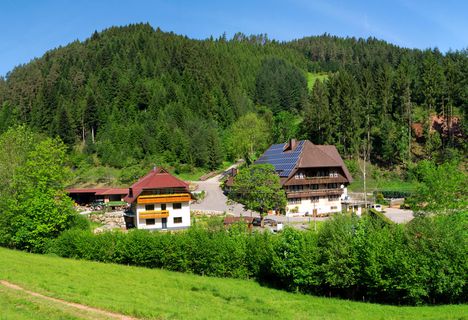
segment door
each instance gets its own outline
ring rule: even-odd
[[[162,229],[167,229],[167,218],[162,218]]]

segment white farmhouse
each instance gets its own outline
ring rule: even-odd
[[[161,168],[155,168],[150,172],[139,180],[129,188],[128,193],[124,200],[129,203],[134,214],[134,224],[137,229],[160,230],[170,230],[187,228],[191,225],[190,212],[190,207],[191,195],[189,191],[189,185],[185,182],[174,177],[165,170]]]

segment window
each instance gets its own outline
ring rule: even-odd
[[[340,196],[336,195],[330,195],[332,196],[328,196],[328,201],[338,201],[340,198]]]
[[[301,202],[301,198],[292,198],[288,200],[289,204],[300,204]]]
[[[145,205],[145,209],[146,211],[150,211],[154,210],[154,204],[147,204]]]
[[[174,217],[173,222],[174,220],[174,224],[177,224],[182,223],[182,217]]]
[[[300,173],[296,173],[295,178],[296,179],[304,179],[305,177],[305,176],[303,172],[298,172]]]
[[[166,210],[166,204],[161,204],[161,210]]]
[[[336,210],[337,208],[337,206],[331,206],[331,210]]]
[[[180,203],[173,203],[173,209],[181,209],[182,208],[182,204]]]
[[[146,219],[146,225],[155,225],[155,219]]]
[[[312,197],[310,198],[311,202],[319,202],[319,197]]]

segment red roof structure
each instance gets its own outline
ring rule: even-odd
[[[184,192],[189,192],[189,184],[175,177],[170,174],[165,170],[161,168],[154,168],[145,176],[140,179],[129,188],[128,195],[124,199],[126,202],[131,203],[135,201],[141,193],[145,190],[161,189],[180,188],[184,190]]]
[[[128,193],[128,188],[108,188],[110,189],[105,189],[101,191],[96,192],[96,195],[127,195]]]
[[[69,194],[85,194],[104,195],[124,195],[128,194],[128,189],[126,188],[72,188],[65,191]]]

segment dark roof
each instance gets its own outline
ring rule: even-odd
[[[353,180],[335,146],[331,145],[316,145],[307,140],[301,140],[296,143],[294,139],[292,142],[288,143],[272,145],[255,163],[258,164],[263,164],[268,163],[273,165],[278,173],[283,184],[287,179],[296,169],[301,168],[339,167],[342,168],[346,178],[350,183]]]
[[[143,191],[144,190],[158,189],[181,188],[185,189],[186,192],[190,192],[188,191],[189,185],[185,182],[175,177],[170,174],[165,170],[161,168],[155,168],[146,175],[140,179],[130,187],[129,194],[125,197],[125,201],[130,203],[134,202]]]
[[[72,188],[65,191],[69,194],[84,194],[86,193],[98,195],[125,195],[129,192],[127,188]]]
[[[331,167],[341,167],[345,175],[349,182],[351,182],[352,178],[347,168],[337,150],[335,146],[331,145],[315,145],[309,141],[307,139],[304,144],[303,151],[300,157],[300,161],[298,163],[297,168],[308,168]]]

